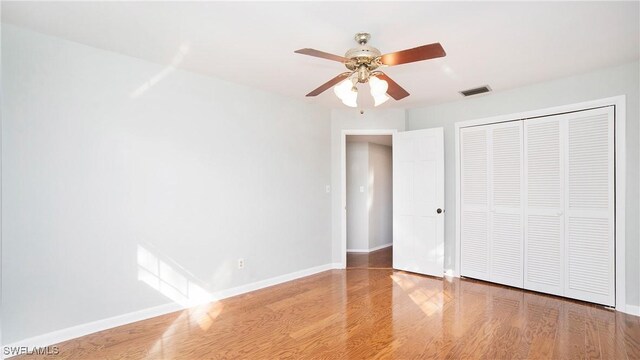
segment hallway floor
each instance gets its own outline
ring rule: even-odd
[[[357,253],[347,252],[347,268],[368,269],[392,269],[392,257],[393,251],[391,246],[386,248],[368,253]]]

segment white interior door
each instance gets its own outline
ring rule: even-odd
[[[393,166],[393,266],[397,269],[439,277],[443,276],[444,248],[444,153],[442,128],[427,129],[397,133],[394,137]]]

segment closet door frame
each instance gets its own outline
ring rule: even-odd
[[[460,277],[460,261],[461,255],[460,251],[461,205],[460,177],[461,171],[460,144],[460,129],[465,127],[521,120],[529,119],[608,106],[614,106],[615,178],[615,278],[616,310],[627,313],[625,283],[626,279],[625,268],[625,227],[626,167],[625,132],[626,116],[626,95],[613,97],[537,110],[458,122],[454,124],[456,171],[456,235],[455,258],[454,269],[447,269],[447,274],[456,277]],[[630,313],[637,315],[639,310],[634,307],[629,307]]]

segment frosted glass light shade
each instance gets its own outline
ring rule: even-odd
[[[346,96],[341,99],[343,103],[347,106],[352,107],[357,107],[357,96],[359,94],[355,91],[349,90],[349,92]]]
[[[357,91],[353,91],[353,84],[350,79],[346,79],[334,87],[334,92],[337,97],[347,106],[352,107],[357,107]]]
[[[351,81],[352,80],[348,79],[341,82],[337,85],[334,88],[334,92],[336,96],[342,100],[343,99],[349,96],[349,93],[351,93],[352,86],[353,86]]]
[[[378,95],[373,95],[374,101],[375,102],[374,106],[378,107],[377,106],[382,104],[388,100],[389,100],[389,98],[385,93]]]
[[[374,76],[369,77],[369,82],[372,96],[375,98],[378,95],[384,95],[387,91],[388,87],[388,83],[385,81],[378,78]]]

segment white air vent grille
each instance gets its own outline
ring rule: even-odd
[[[461,91],[459,93],[466,97],[480,94],[490,92],[491,90],[489,86],[482,86],[480,87],[474,88]]]

